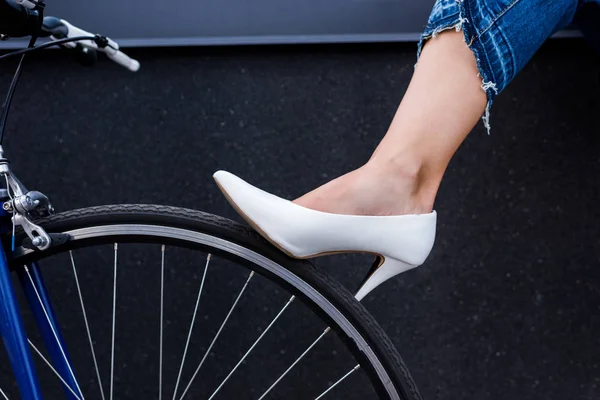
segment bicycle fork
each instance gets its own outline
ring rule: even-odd
[[[0,246],[0,333],[3,339],[21,395],[24,400],[41,400],[42,396],[30,349],[30,343],[24,328],[12,281],[11,275],[4,250]],[[21,267],[17,272],[26,297],[51,359],[54,368],[63,380],[63,387],[68,400],[83,400],[83,396],[76,380],[71,361],[46,289],[40,269],[36,263]],[[0,216],[6,217],[7,213],[0,209]]]
[[[23,325],[13,287],[10,273],[4,250],[0,247],[0,330],[13,370],[22,398],[35,400],[42,399],[37,376],[34,368],[27,338]]]

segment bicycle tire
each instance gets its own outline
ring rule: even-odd
[[[278,280],[325,319],[329,321],[357,359],[371,377],[380,380],[382,367],[390,380],[374,387],[381,398],[396,398],[400,400],[422,400],[417,387],[398,351],[380,326],[366,309],[354,297],[348,290],[324,271],[316,268],[309,261],[290,258],[269,243],[250,227],[219,216],[195,210],[166,206],[133,204],[99,206],[67,211],[34,221],[51,234],[67,234],[49,249],[43,252],[32,250],[28,246],[28,239],[24,232],[17,230],[15,240],[18,246],[14,252],[7,251],[10,268],[46,258],[55,254],[86,246],[113,242],[117,237],[121,241],[143,242],[156,240],[156,236],[119,232],[115,227],[133,227],[148,226],[185,230],[197,235],[206,235],[248,250],[263,257],[280,266],[305,283],[336,309],[364,340],[365,347],[354,337],[350,337],[339,322],[313,301],[303,290],[255,263],[252,265],[261,267],[256,272]],[[237,261],[247,262],[236,255],[211,246],[210,250]],[[108,232],[103,235],[86,237],[80,233],[95,230]],[[163,241],[181,245],[181,240],[163,236]],[[6,233],[3,240],[5,248],[9,248],[11,239]],[[368,354],[370,349],[381,365],[376,366]],[[398,396],[392,396],[387,385],[393,385]],[[194,243],[205,250],[206,244]]]

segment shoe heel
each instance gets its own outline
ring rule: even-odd
[[[369,293],[384,282],[397,275],[408,270],[415,268],[418,265],[413,265],[399,260],[383,256],[378,256],[373,265],[369,273],[361,285],[355,296],[356,300],[360,301]]]

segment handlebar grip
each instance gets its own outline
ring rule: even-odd
[[[35,9],[37,2],[26,0],[15,0],[16,3],[25,7],[29,9]]]
[[[140,67],[140,63],[136,60],[131,58],[124,53],[119,50],[113,51],[115,52],[110,51],[106,51],[106,55],[115,62],[123,66],[133,72],[137,72]]]

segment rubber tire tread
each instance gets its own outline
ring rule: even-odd
[[[59,213],[34,221],[49,233],[57,233],[85,227],[126,223],[137,224],[151,224],[188,229],[212,235],[233,242],[265,256],[291,271],[317,290],[335,306],[355,327],[378,357],[398,389],[404,400],[422,400],[416,385],[400,355],[390,339],[368,311],[354,297],[346,288],[324,271],[313,266],[310,262],[289,257],[273,246],[249,226],[212,214],[201,211],[170,206],[143,204],[129,204],[127,205],[106,205],[72,210]],[[16,244],[26,237],[22,230],[16,230]],[[18,259],[9,259],[10,265],[22,265],[22,260]],[[5,235],[3,239],[5,250],[9,245],[11,238]],[[60,252],[60,248],[48,250],[48,255]],[[47,253],[38,253],[40,258],[46,257]]]

